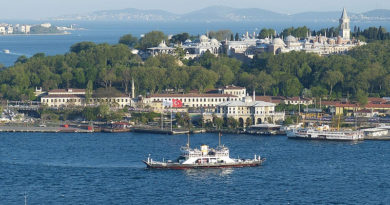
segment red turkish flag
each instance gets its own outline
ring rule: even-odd
[[[177,99],[172,99],[172,107],[178,107],[178,108],[183,106],[182,101]]]

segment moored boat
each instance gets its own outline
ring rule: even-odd
[[[353,141],[364,140],[364,136],[362,132],[360,131],[348,131],[350,130],[342,131],[330,131],[318,130],[311,128],[305,128],[301,129],[294,130],[287,132],[288,139],[289,138],[301,139],[316,140],[332,140],[349,141]]]

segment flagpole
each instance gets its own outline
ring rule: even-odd
[[[161,128],[163,131],[163,116],[164,110],[164,106],[163,104],[161,115]]]

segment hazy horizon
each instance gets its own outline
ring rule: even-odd
[[[71,0],[64,1],[56,0],[36,0],[32,1],[26,0],[7,1],[2,3],[3,10],[0,15],[0,21],[4,19],[28,19],[35,20],[55,17],[63,15],[84,14],[101,10],[117,10],[129,8],[144,9],[159,9],[178,14],[182,14],[211,6],[227,6],[235,8],[258,8],[268,10],[279,13],[290,14],[305,12],[310,12],[341,11],[344,6],[348,12],[355,12],[359,13],[375,9],[390,9],[390,1],[387,2],[380,0],[365,1],[361,0],[345,0],[321,2],[321,4],[315,4],[310,0],[297,0],[292,3],[288,0],[271,1],[259,0],[242,0],[238,2],[235,0],[213,0],[212,3],[208,0],[189,1],[187,0],[167,0],[163,1],[155,0],[138,1],[132,0]]]

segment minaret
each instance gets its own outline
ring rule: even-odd
[[[256,101],[255,96],[255,89],[253,90],[253,94],[252,101],[255,102]]]
[[[132,89],[131,87],[132,91],[131,97],[134,99],[135,97],[135,91],[134,80],[132,77]]]
[[[344,7],[342,15],[339,21],[340,25],[339,24],[340,31],[339,35],[345,40],[350,40],[350,19],[347,14],[346,10]]]

